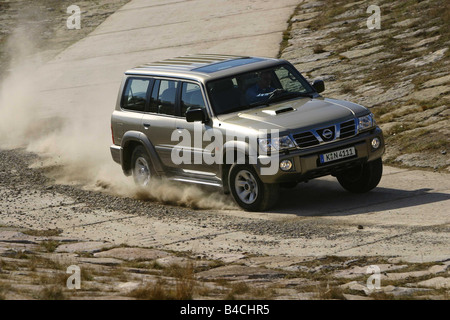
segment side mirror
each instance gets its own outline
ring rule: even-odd
[[[200,108],[194,108],[196,109],[191,109],[186,111],[186,121],[189,122],[195,122],[199,121],[203,123],[206,122],[207,117],[204,110]]]
[[[325,87],[324,82],[323,80],[315,80],[312,85],[314,89],[315,89],[317,93],[321,93],[321,92],[325,91]]]

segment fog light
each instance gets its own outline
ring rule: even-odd
[[[289,160],[284,160],[280,162],[280,169],[284,171],[289,171],[292,167],[293,165],[291,161]]]
[[[375,137],[377,138],[373,138],[371,144],[373,149],[377,149],[379,148],[381,143],[379,138]]]

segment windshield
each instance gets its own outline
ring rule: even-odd
[[[303,96],[311,96],[314,92],[310,84],[292,67],[288,65],[281,65],[267,69],[263,69],[237,75],[231,77],[213,81],[207,82],[207,89],[214,111],[216,115],[224,114],[252,108],[256,106],[268,104],[272,102],[285,100]]]

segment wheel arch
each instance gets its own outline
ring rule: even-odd
[[[125,175],[131,175],[132,166],[131,159],[133,151],[137,146],[143,146],[147,152],[150,157],[152,164],[153,168],[156,172],[160,174],[164,172],[163,166],[160,160],[155,148],[147,136],[137,131],[129,131],[124,134],[121,145],[122,147],[122,169]]]

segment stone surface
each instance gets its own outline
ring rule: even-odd
[[[109,266],[117,266],[124,262],[118,259],[110,258],[81,258],[77,260],[82,263],[86,263],[93,264]]]
[[[448,276],[447,278],[441,277],[437,277],[435,278],[434,278],[417,283],[418,286],[420,286],[438,289],[450,289],[450,279]]]
[[[426,270],[401,273],[402,272],[396,273],[388,273],[384,275],[382,279],[391,280],[403,280],[422,277],[434,274],[437,274],[445,272],[448,268],[448,266],[444,265],[435,265],[437,266],[433,266]]]
[[[192,267],[206,267],[210,265],[212,263],[209,261],[204,261],[191,259],[189,258],[172,256],[168,256],[166,257],[157,259],[156,262],[159,265],[163,267],[167,267],[178,266],[187,268]]]
[[[197,278],[202,280],[217,279],[235,280],[254,279],[269,279],[280,278],[284,276],[284,273],[277,271],[263,268],[247,267],[242,266],[238,265],[230,265],[226,266],[220,267],[203,272],[197,273]]]
[[[98,252],[112,246],[112,244],[104,242],[97,242],[94,241],[90,242],[83,242],[59,245],[56,250],[56,252],[82,252],[93,253]]]
[[[124,248],[115,248],[105,251],[99,252],[94,254],[95,257],[106,257],[119,259],[128,261],[145,260],[155,260],[159,258],[168,256],[168,253],[160,250],[140,248],[122,247]]]
[[[371,272],[367,272],[369,266],[361,267],[357,266],[352,268],[336,272],[334,276],[338,278],[345,278],[349,279],[358,277],[365,276],[369,277],[372,273]],[[375,266],[379,267],[381,273],[385,273],[390,271],[399,270],[400,270],[406,267],[406,265],[383,264],[380,264]]]
[[[429,101],[434,99],[449,92],[450,92],[450,86],[446,85],[441,85],[443,86],[438,86],[430,88],[423,89],[415,92],[411,94],[404,98],[404,100],[411,100],[409,99],[424,101]]]
[[[379,51],[383,49],[383,46],[377,46],[375,47],[363,49],[354,50],[350,50],[346,52],[341,53],[341,55],[349,59],[353,59],[363,57],[374,53]]]
[[[116,286],[116,287],[119,291],[126,292],[130,292],[139,288],[142,284],[143,283],[137,282],[124,282],[126,283],[121,283]]]
[[[422,153],[413,153],[401,155],[395,158],[395,161],[409,166],[413,165],[417,167],[438,169],[440,167],[450,165],[450,160],[449,156],[441,154],[436,154],[431,160],[429,156]]]
[[[426,81],[426,82],[422,84],[422,87],[431,87],[438,86],[450,83],[450,75],[446,75],[446,76],[441,77]]]
[[[39,239],[38,237],[32,236],[27,235],[21,232],[13,231],[1,231],[0,234],[0,241],[4,242],[8,242],[22,244],[37,244]]]
[[[351,282],[341,285],[340,284],[340,288],[344,290],[348,290],[355,291],[367,294],[371,293],[370,292],[370,290],[368,289],[366,284],[363,284],[356,281],[351,281]]]
[[[439,50],[438,50],[427,55],[423,57],[417,58],[415,58],[409,61],[402,64],[403,66],[408,67],[418,67],[433,63],[438,61],[443,58],[445,53],[448,49],[449,48],[444,48]]]

